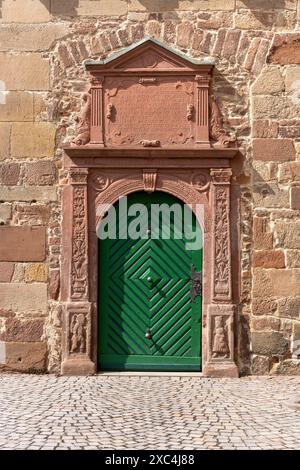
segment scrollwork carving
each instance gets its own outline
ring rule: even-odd
[[[223,119],[219,107],[215,98],[211,96],[209,101],[210,107],[210,137],[217,142],[223,146],[227,147],[236,140],[235,136],[231,136],[227,134],[223,126]]]
[[[191,121],[193,118],[194,112],[194,108],[193,104],[188,104],[187,107],[187,120]]]
[[[91,185],[95,192],[100,192],[104,191],[108,187],[111,182],[110,178],[105,175],[106,174],[100,173],[96,173],[92,175],[91,180]]]
[[[139,143],[143,145],[145,147],[159,147],[160,145],[160,141],[158,140],[141,140]]]
[[[91,96],[90,92],[83,94],[83,99],[85,103],[81,112],[76,116],[75,120],[77,124],[76,129],[76,135],[72,142],[73,145],[87,145],[90,141],[90,133],[91,111]]]
[[[197,173],[193,173],[191,177],[191,182],[192,186],[200,192],[203,192],[208,190],[209,189],[210,181],[209,177],[207,174],[198,172]]]

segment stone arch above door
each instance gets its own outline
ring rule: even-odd
[[[64,149],[64,167],[68,174],[68,180],[63,189],[63,211],[62,300],[65,306],[63,333],[63,356],[62,373],[67,374],[87,374],[96,372],[97,350],[97,310],[98,293],[97,286],[98,246],[96,232],[97,219],[96,210],[100,203],[111,205],[121,196],[140,190],[169,192],[187,204],[203,204],[204,208],[200,223],[204,228],[204,259],[203,350],[203,372],[208,375],[237,375],[234,353],[234,333],[235,307],[232,295],[232,281],[231,262],[232,258],[230,194],[231,160],[238,150],[222,127],[222,119],[209,91],[210,74],[214,65],[206,61],[197,62],[153,40],[147,39],[105,61],[87,62],[86,66],[92,75],[90,90],[84,95],[85,105],[78,119],[78,134],[71,145],[66,145]],[[143,126],[139,128],[139,134],[128,141],[111,142],[108,129],[113,119],[124,127],[122,120],[126,118],[121,106],[135,105],[126,94],[134,85],[136,94],[148,87],[155,87],[155,94],[169,82],[168,92],[161,95],[161,106],[167,110],[178,82],[182,86],[182,77],[187,77],[191,87],[184,90],[177,104],[177,114],[182,111],[181,117],[193,132],[193,138],[179,143],[174,141],[174,122],[164,122],[163,133],[159,127],[163,114],[148,116],[153,126],[150,133],[142,136]],[[121,102],[107,103],[107,89],[111,93],[111,78],[118,81],[123,93]],[[156,125],[159,138],[154,138]],[[154,111],[150,106],[147,113]],[[193,92],[191,101],[189,90]]]

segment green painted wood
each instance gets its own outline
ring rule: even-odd
[[[165,224],[161,216],[157,231],[152,230],[152,237],[145,232],[142,239],[108,239],[99,241],[100,284],[99,295],[99,369],[104,370],[154,370],[201,371],[201,297],[197,296],[192,304],[190,297],[190,277],[192,263],[198,272],[202,270],[202,249],[198,246],[193,250],[186,250],[186,239],[175,239],[176,228],[172,216],[170,224]],[[148,209],[148,224],[150,229],[151,204],[167,204],[170,208],[175,202],[183,207],[179,200],[167,194],[158,192],[149,194],[141,192],[130,195],[127,200],[129,209],[134,210],[134,204],[144,204]],[[193,215],[191,228],[201,231]],[[145,336],[147,328],[152,331],[152,339],[148,340]],[[118,223],[119,203],[115,205]],[[164,238],[170,228],[170,240]],[[129,225],[135,218],[128,216]],[[117,222],[117,234],[120,229]],[[155,232],[156,238],[152,238]]]

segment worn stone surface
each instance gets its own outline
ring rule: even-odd
[[[193,450],[235,449],[266,450],[299,450],[299,440],[296,431],[300,424],[300,415],[289,405],[299,400],[299,377],[255,377],[239,379],[211,379],[192,377],[145,377],[123,376],[58,377],[54,375],[16,374],[4,373],[1,380],[0,448],[13,450],[92,449],[149,450],[153,449],[170,450]],[[265,373],[269,358],[263,358],[259,366],[256,355],[254,362],[254,371]],[[94,417],[89,413],[92,408]]]
[[[26,265],[25,270],[25,281],[28,282],[46,282],[47,280],[48,271],[47,269],[47,265],[46,265],[42,263],[31,263]]]
[[[11,147],[11,153],[13,157],[17,158],[36,157],[34,158],[49,157],[53,159],[55,139],[55,127],[51,122],[28,123],[22,123],[16,122],[12,124]]]
[[[0,161],[9,157],[10,133],[11,131],[11,124],[6,122],[0,122]]]
[[[284,317],[291,318],[300,319],[300,297],[296,297],[288,298],[289,297],[285,298],[279,299],[278,304],[278,312],[279,316]]]
[[[40,283],[31,284],[17,283],[2,283],[0,286],[0,308],[11,310],[15,312],[28,313],[34,314],[38,313],[42,315],[46,314],[47,310],[47,288],[46,284]]]
[[[55,41],[67,35],[69,30],[68,25],[64,23],[60,23],[56,24],[52,23],[35,25],[29,24],[15,24],[1,25],[0,36],[0,51],[8,51],[12,50],[19,51],[41,51],[48,50]]]
[[[10,262],[0,262],[0,282],[11,282],[13,276],[14,270],[14,263]]]
[[[253,267],[272,268],[284,268],[285,266],[285,259],[284,252],[281,250],[274,250],[266,251],[263,250],[259,251],[254,251],[253,253],[253,257],[252,261]]]
[[[0,70],[1,68],[0,79],[5,85],[5,90],[49,90],[49,61],[43,58],[41,54],[37,53],[23,54],[12,54],[0,53]]]
[[[300,208],[300,184],[299,186],[295,186],[291,187],[290,192],[290,205],[291,209],[299,210]]]
[[[11,205],[6,203],[0,203],[0,223],[5,224],[11,217]]]
[[[284,80],[281,73],[280,68],[274,66],[272,67],[266,67],[259,76],[252,87],[252,92],[255,96],[255,94],[260,94],[264,95],[280,93],[280,92],[284,91]]]
[[[253,199],[257,207],[267,207],[265,208],[274,207],[289,207],[289,193],[288,189],[280,188],[276,183],[270,182],[272,183],[256,184],[254,187]]]
[[[254,271],[253,280],[253,294],[255,297],[259,297],[290,296],[300,295],[300,270],[298,269],[260,269],[256,268]]]
[[[50,0],[2,0],[1,5],[1,16],[0,21],[5,23],[9,22],[16,23],[40,23],[50,21],[51,18],[50,13]]]
[[[55,187],[42,186],[32,187],[24,187],[20,186],[8,187],[0,187],[0,200],[11,201],[30,201],[34,202],[41,201],[57,201],[57,191]]]
[[[16,318],[8,318],[5,323],[5,330],[0,333],[0,341],[13,342],[36,342],[41,340],[43,333],[44,320],[35,319],[33,320],[27,320],[21,321]]]
[[[288,221],[276,221],[275,224],[275,232],[277,240],[278,246],[285,248],[299,249],[300,239],[300,221],[296,221],[292,222]]]
[[[38,185],[43,186],[41,185],[49,186],[53,185],[56,181],[57,175],[57,170],[55,164],[51,161],[46,161],[44,160],[39,162],[33,163],[28,163],[25,168],[24,181],[25,185]]]
[[[253,139],[253,153],[254,159],[266,161],[286,161],[295,159],[295,150],[293,142],[291,139]]]
[[[46,355],[47,347],[45,342],[10,342],[0,341],[0,366],[5,370],[9,370],[38,372],[44,372],[46,364]]]
[[[26,92],[6,92],[4,101],[0,106],[0,121],[33,121],[33,94]]]
[[[46,233],[44,227],[12,227],[0,226],[1,241],[0,248],[0,261],[41,261],[45,259],[46,251]]]
[[[288,354],[289,350],[289,342],[281,333],[277,332],[260,332],[254,331],[252,334],[252,349],[253,353],[258,354],[269,356],[274,355],[284,356],[284,355]]]

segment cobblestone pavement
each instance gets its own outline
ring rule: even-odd
[[[164,377],[116,376],[67,377],[9,374],[0,374],[0,449],[195,449],[300,449],[300,413],[297,409],[297,404],[300,400],[300,377],[255,377],[239,379],[211,379],[200,377]]]

